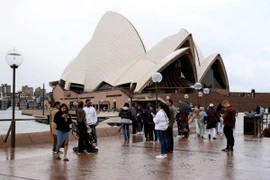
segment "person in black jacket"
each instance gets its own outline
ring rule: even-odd
[[[67,156],[68,144],[68,140],[70,129],[70,125],[72,122],[72,121],[69,114],[68,113],[68,108],[66,104],[62,104],[60,107],[59,111],[55,114],[54,121],[56,123],[57,137],[57,148],[56,159],[59,160],[61,159],[59,154],[59,150],[62,145],[64,145],[64,161],[69,161],[69,159],[65,156]]]
[[[77,124],[79,131],[78,148],[78,154],[82,153],[86,148],[87,152],[91,152],[91,147],[89,143],[88,135],[87,131],[91,129],[90,128],[87,123],[86,120],[86,114],[84,110],[83,111],[84,103],[81,101],[79,101],[78,104],[78,109],[76,110],[77,118]]]
[[[131,122],[132,117],[131,112],[131,110],[129,108],[129,104],[127,103],[125,103],[123,108],[121,109],[119,113],[119,117],[121,117],[121,126],[123,135],[125,139],[125,143],[127,142],[128,144],[130,136],[129,130],[129,126]]]
[[[155,107],[154,105],[150,104],[147,105],[148,110],[146,112],[147,131],[145,137],[146,137],[146,141],[152,141],[154,140],[156,143],[157,139],[157,134],[154,128],[155,126],[153,119],[153,115],[155,115],[156,114]],[[153,139],[153,132],[155,138]]]

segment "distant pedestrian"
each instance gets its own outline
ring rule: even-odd
[[[227,144],[226,148],[222,149],[222,151],[233,151],[234,143],[233,129],[235,128],[235,124],[236,120],[235,114],[236,114],[234,109],[230,104],[228,100],[224,100],[222,103],[222,105],[225,109],[225,113],[222,116],[224,120],[224,133],[227,140]]]
[[[194,110],[193,119],[195,123],[196,129],[197,138],[198,137],[200,137],[200,135],[199,122],[198,122],[200,110],[199,111],[200,105],[197,106],[199,107],[195,106]]]
[[[169,121],[170,113],[168,108],[165,104],[161,102],[158,106],[158,111],[156,115],[152,114],[155,125],[155,129],[157,132],[161,147],[161,154],[157,156],[155,157],[159,159],[160,159],[168,157],[167,156],[167,150],[166,135],[166,131],[169,125]]]
[[[170,115],[168,118],[169,118],[169,125],[166,132],[167,146],[167,151],[168,153],[172,153],[174,149],[174,145],[173,130],[173,126],[175,118],[174,115],[174,110],[172,106],[173,105],[173,101],[170,99],[169,98],[166,102],[166,106],[167,105],[169,109]]]
[[[147,129],[147,133],[145,134],[146,140],[147,141],[151,141],[149,142],[155,141],[156,143],[157,139],[157,134],[155,129],[155,125],[153,119],[153,114],[156,115],[156,113],[155,106],[152,104],[148,104],[147,107],[146,116],[145,114],[146,118],[146,122],[147,124],[145,128]]]
[[[142,135],[143,134],[142,129],[143,131],[143,120],[144,116],[143,115],[143,111],[140,105],[139,106],[138,104],[136,113],[137,115],[137,133],[138,135]]]
[[[199,136],[200,134],[200,138],[204,139],[204,138],[203,134],[204,136],[205,123],[207,116],[206,112],[204,111],[204,107],[200,107],[200,109],[198,121],[200,133]]]
[[[122,133],[124,137],[125,141],[125,143],[129,143],[130,136],[129,127],[129,126],[131,122],[132,117],[130,107],[129,109],[129,104],[127,103],[125,103],[123,107],[120,111],[119,114],[120,119],[121,117],[121,123]]]
[[[83,109],[85,111],[86,115],[86,120],[89,127],[91,128],[91,132],[93,136],[94,140],[96,144],[97,145],[97,135],[96,131],[97,121],[98,123],[97,118],[97,114],[95,108],[93,106],[91,101],[89,100],[91,99],[88,99],[85,101],[86,105]],[[96,149],[97,147],[96,145]]]
[[[79,132],[78,147],[78,154],[82,153],[85,149],[87,152],[91,152],[90,145],[88,137],[88,132],[86,131],[90,130],[90,128],[87,124],[86,119],[86,114],[84,110],[83,111],[84,105],[85,104],[81,101],[79,101],[78,104],[78,109],[76,110],[77,118],[77,124]]]
[[[53,138],[53,150],[52,148],[53,153],[56,153],[57,139],[57,132],[56,128],[57,126],[54,122],[54,118],[56,113],[59,111],[60,105],[61,103],[57,101],[57,103],[56,101],[53,105],[53,108],[50,109],[50,123],[49,121],[50,127],[50,131]]]
[[[132,134],[136,134],[137,132],[138,121],[137,117],[137,113],[136,104],[134,103],[132,103],[131,111],[132,117]]]
[[[209,107],[206,113],[207,115],[207,122],[208,136],[209,140],[210,140],[212,136],[214,141],[215,139],[216,141],[216,126],[219,120],[219,116],[217,112],[216,112],[214,108],[214,104],[211,103],[209,106]]]
[[[72,121],[70,115],[68,114],[69,110],[67,105],[65,104],[61,104],[59,111],[55,114],[54,121],[56,123],[57,127],[56,126],[57,132],[57,145],[56,152],[57,150],[56,156],[55,156],[57,160],[60,160],[59,150],[62,145],[64,145],[64,161],[69,161],[69,159],[67,157],[68,145],[68,141],[70,129],[70,124],[72,124]]]

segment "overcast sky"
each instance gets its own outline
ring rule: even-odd
[[[0,0],[0,60],[0,84],[5,83],[12,84],[12,71],[5,61],[5,54],[14,47],[24,55],[24,61],[17,71],[17,90],[21,89],[21,85],[28,85],[35,88],[44,84],[50,90],[48,82],[58,80],[67,64],[74,58],[91,38],[95,28],[100,19],[106,11],[115,11],[126,17],[135,26],[143,41],[147,51],[159,41],[167,36],[178,32],[181,28],[185,28],[192,34],[197,45],[205,57],[213,53],[221,53],[228,73],[231,91],[249,91],[253,88],[261,92],[270,92],[270,86],[269,80],[270,74],[270,0],[264,0],[170,0],[163,1],[151,0],[85,0]]]

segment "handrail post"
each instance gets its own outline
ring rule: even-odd
[[[5,142],[7,142],[11,129],[11,124],[10,126],[7,133],[5,138],[4,141]]]

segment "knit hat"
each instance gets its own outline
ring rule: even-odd
[[[212,103],[208,106],[210,107],[214,107],[214,104]]]

